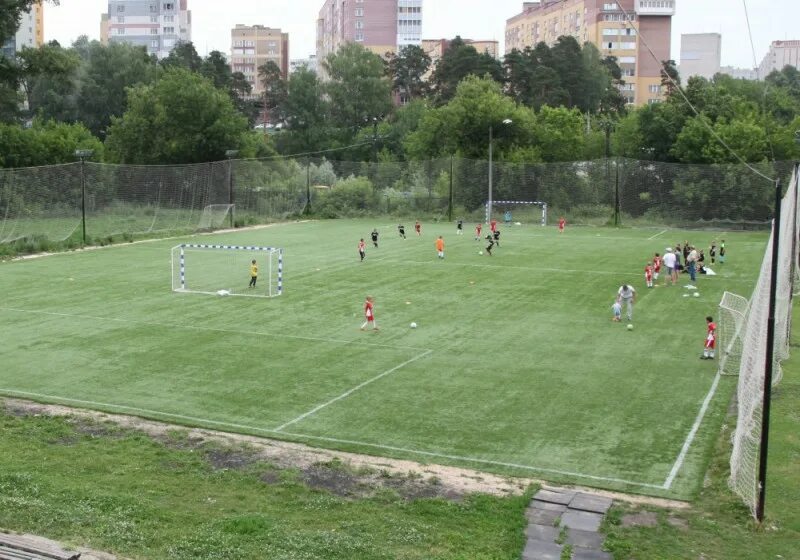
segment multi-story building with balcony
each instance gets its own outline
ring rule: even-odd
[[[145,47],[148,53],[155,55],[160,59],[168,56],[174,46],[179,42],[191,42],[191,12],[188,8],[188,0],[109,0],[107,13],[101,15],[101,42],[106,44],[110,42],[122,42]]]
[[[636,105],[658,102],[664,98],[661,89],[661,61],[670,59],[671,43],[671,20],[675,12],[675,0],[542,0],[525,2],[521,13],[506,21],[506,51],[534,46],[541,42],[551,45],[555,44],[560,36],[573,36],[581,44],[589,42],[597,46],[603,56],[614,56],[622,70],[625,83],[620,89],[629,104]],[[647,46],[640,36],[644,36]]]
[[[782,41],[773,41],[770,46],[769,51],[762,61],[759,68],[759,79],[764,80],[771,72],[776,70],[780,71],[787,65],[800,69],[800,40],[786,40]]]
[[[0,48],[0,52],[5,56],[11,58],[24,47],[31,48],[36,48],[44,45],[44,10],[42,2],[38,1],[31,6],[31,9],[21,14],[20,22],[15,35],[7,40]]]
[[[381,56],[396,52],[406,45],[420,45],[422,40],[422,14],[423,0],[326,0],[319,13],[317,24],[317,60],[321,62],[330,54],[335,52],[345,43],[358,43]]]
[[[289,35],[278,29],[257,25],[252,26],[237,24],[231,31],[231,48],[230,65],[233,72],[242,72],[253,88],[251,95],[258,98],[264,93],[265,87],[259,77],[259,68],[270,61],[274,62],[280,69],[284,79],[288,77],[289,71]]]

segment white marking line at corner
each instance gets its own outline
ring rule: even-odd
[[[258,336],[335,344],[355,344],[373,347],[380,347],[393,349],[414,350],[424,350],[423,348],[417,347],[369,342],[363,342],[356,339],[351,340],[304,336],[254,331],[216,328],[193,325],[129,320],[123,318],[105,317],[36,310],[29,310],[17,308],[0,307],[0,311],[6,311],[20,313],[100,321],[104,321],[141,326],[145,326],[191,330],[195,331]]]
[[[363,382],[342,394],[285,423],[273,430],[280,433],[284,428],[301,421],[310,416],[334,403],[347,397],[353,393],[378,380],[393,373],[398,370],[410,364],[431,354],[433,350],[427,350],[402,363],[389,369],[378,375],[370,379]]]
[[[668,490],[670,489],[677,475],[681,468],[692,443],[698,431],[712,399],[716,391],[721,378],[721,374],[717,373],[710,389],[703,403],[695,421],[673,466],[666,480],[663,485],[663,489]]]
[[[668,231],[670,231],[666,229],[648,238],[648,240],[652,240],[660,236]]]
[[[285,432],[281,432],[280,435],[305,439],[360,446],[429,457],[440,458],[473,463],[514,468],[536,472],[541,472],[599,481],[618,483],[633,486],[658,489],[663,489],[662,485],[637,482],[616,478],[582,474],[569,471],[536,467],[532,466],[442,453],[418,450],[400,447],[343,439]],[[222,428],[235,428],[263,434],[278,434],[275,430],[228,422],[217,421],[195,417],[122,405],[50,395],[33,392],[0,388],[0,394],[13,395],[23,398],[28,397],[38,398],[70,404],[91,406],[142,414],[146,416],[169,418],[191,421],[201,427],[205,425],[213,425]]]

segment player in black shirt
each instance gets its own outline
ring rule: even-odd
[[[457,222],[457,235],[463,235],[463,220],[459,219]]]
[[[376,228],[372,230],[371,237],[372,241],[375,248],[378,248],[378,239],[379,233]]]
[[[403,225],[398,225],[398,231],[400,236],[404,239],[406,239],[405,228],[405,226]]]
[[[496,229],[493,235],[493,238],[494,244],[498,246],[499,248],[500,230],[498,229]]]
[[[495,239],[492,234],[488,234],[485,239],[487,240],[489,244],[486,248],[487,253],[491,256],[492,256],[492,248],[494,247],[495,243]]]

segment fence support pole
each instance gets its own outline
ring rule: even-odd
[[[81,202],[82,224],[82,245],[86,245],[87,238],[86,233],[86,191],[85,168],[85,158],[81,157]]]
[[[765,372],[763,394],[761,436],[759,454],[758,487],[758,499],[756,511],[757,520],[763,523],[765,510],[766,481],[772,382],[773,376],[774,354],[775,315],[780,237],[781,217],[781,183],[778,179],[775,190],[775,215],[773,223],[773,239],[768,318],[766,338]]]
[[[228,204],[231,205],[230,210],[230,227],[231,229],[235,228],[235,207],[234,184],[234,177],[232,164],[233,158],[237,157],[239,152],[238,150],[227,150],[225,153],[228,163],[227,167],[229,198]]]
[[[450,164],[449,187],[448,215],[448,221],[452,222],[453,218],[454,193],[453,188],[453,183],[454,161],[452,154],[450,157]]]
[[[307,201],[305,214],[311,214],[311,187],[310,164],[310,158],[306,158],[306,193]]]
[[[619,158],[615,158],[614,165],[615,163],[615,204],[614,223],[617,228],[621,225],[621,205],[619,187]]]

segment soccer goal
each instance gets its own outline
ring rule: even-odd
[[[725,291],[719,306],[719,313],[717,325],[718,345],[719,354],[718,359],[718,370],[721,375],[739,375],[743,346],[743,335],[749,303],[747,298]]]
[[[491,209],[488,201],[485,205],[485,209],[486,223],[488,223],[490,214],[494,214],[499,221],[509,223],[539,223],[543,226],[547,226],[547,212],[548,206],[546,202],[532,201],[501,201],[491,201]]]
[[[212,230],[221,228],[224,224],[229,215],[233,212],[234,205],[230,204],[215,204],[206,206],[204,209],[197,227],[198,230]]]
[[[283,248],[248,246],[184,244],[172,248],[172,290],[177,292],[256,297],[275,297],[283,294]],[[255,285],[251,287],[252,279],[251,269],[254,260],[257,271]]]

